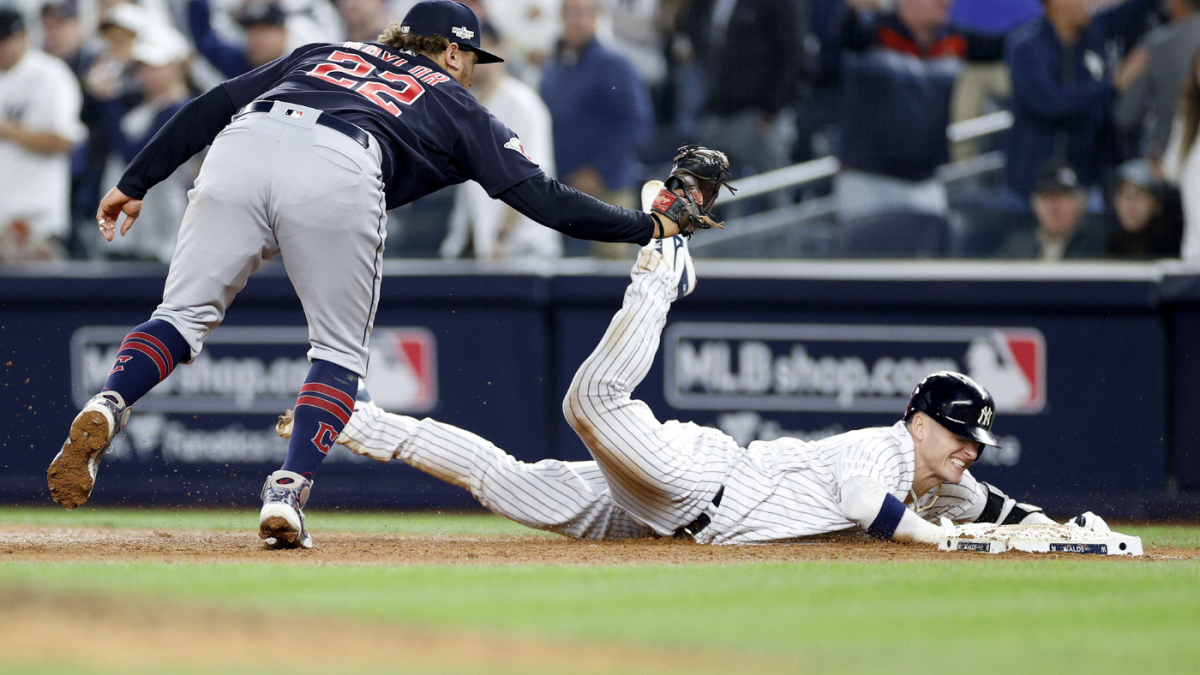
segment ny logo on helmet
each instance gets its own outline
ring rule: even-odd
[[[990,428],[994,417],[994,410],[990,407],[986,406],[981,409],[977,424],[983,427]]]

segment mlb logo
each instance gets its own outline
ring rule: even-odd
[[[505,143],[504,147],[518,152],[531,161],[533,161],[532,157],[528,153],[521,142],[517,137],[514,137]]]
[[[285,110],[285,116],[293,117],[298,119],[304,117],[304,111],[302,110],[289,108]]]
[[[991,393],[995,400],[997,413],[1035,413],[1043,411],[1046,402],[1045,345],[1044,338],[1039,330],[996,330],[973,339],[970,343],[965,358],[966,373]]]
[[[433,409],[438,401],[436,342],[432,333],[425,328],[411,327],[405,328],[375,329],[372,336],[366,386],[375,403],[386,410],[400,412],[426,412]]]

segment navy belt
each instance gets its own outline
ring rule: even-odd
[[[711,523],[711,518],[707,513],[703,513],[691,523],[681,528],[675,532],[675,537],[693,538]],[[711,502],[714,509],[719,507],[724,493],[724,485],[717,492]]]
[[[370,149],[370,137],[368,133],[353,123],[343,120],[325,112],[321,112],[317,117],[315,124],[335,130],[347,136],[358,143],[365,149]],[[244,107],[240,114],[252,112],[270,112],[277,102],[269,100],[257,100]],[[281,102],[286,106],[286,102]]]

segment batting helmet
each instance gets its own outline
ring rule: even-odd
[[[904,417],[906,422],[918,411],[925,413],[957,436],[987,445],[998,446],[998,442],[991,431],[995,409],[993,397],[981,385],[961,373],[943,371],[929,374],[916,386],[909,400]]]

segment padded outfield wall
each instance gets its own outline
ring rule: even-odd
[[[892,423],[900,416],[913,383],[934,369],[958,369],[982,381],[997,397],[996,431],[1005,447],[987,451],[972,472],[1021,497],[1063,513],[1085,507],[1112,515],[1141,515],[1148,500],[1161,502],[1170,474],[1185,488],[1200,488],[1200,363],[1194,347],[1200,335],[1200,277],[1161,265],[946,263],[745,263],[699,260],[699,290],[674,307],[656,363],[637,393],[663,419],[682,419],[720,427],[743,443],[786,435],[815,439],[847,429]],[[559,403],[574,370],[594,346],[621,300],[628,264],[568,261],[528,267],[414,262],[388,263],[376,322],[368,384],[378,403],[391,410],[445,421],[477,432],[522,459],[586,459],[586,452],[560,417]],[[195,363],[182,367],[139,405],[103,467],[93,502],[193,506],[221,504],[254,505],[264,475],[279,465],[287,446],[272,433],[275,416],[291,405],[308,366],[303,312],[278,263],[257,273]],[[49,502],[43,474],[80,405],[101,386],[125,331],[146,319],[160,298],[165,269],[151,265],[89,265],[0,271],[0,415],[0,502]],[[367,461],[338,448],[318,475],[314,507],[455,508],[474,505],[469,496],[399,464]]]

